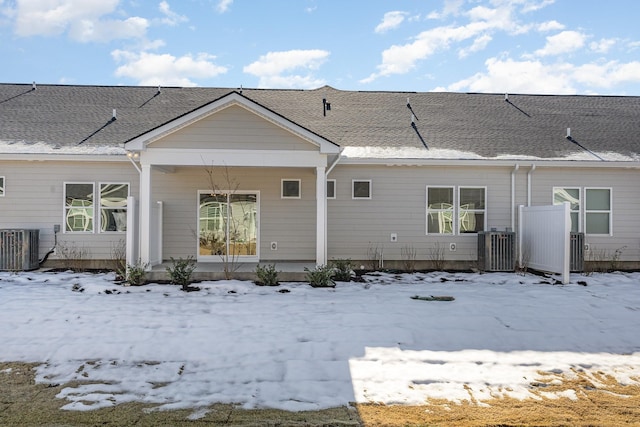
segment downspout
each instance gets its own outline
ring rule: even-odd
[[[328,241],[327,237],[328,233],[328,221],[327,204],[325,200],[324,231],[324,237],[325,259],[328,259]],[[325,187],[328,176],[333,169],[338,163],[341,159],[342,152],[344,148],[341,148],[335,160],[330,164],[325,173]],[[325,198],[326,200],[326,193]],[[335,192],[335,187],[334,190]]]
[[[531,206],[532,179],[531,177],[536,168],[536,164],[532,164],[530,169],[527,175],[527,206]]]
[[[516,163],[513,170],[511,172],[511,230],[515,230],[515,177],[516,173],[519,169],[519,164]]]

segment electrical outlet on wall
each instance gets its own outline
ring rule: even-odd
[[[453,252],[456,251],[457,247],[456,243],[450,243],[449,246],[449,250]]]
[[[390,241],[393,242],[397,242],[398,240],[398,238],[397,233],[391,233],[390,236]]]
[[[278,249],[278,243],[276,242],[271,242],[270,245],[271,250],[275,250],[274,251]]]

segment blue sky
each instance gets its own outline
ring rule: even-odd
[[[634,0],[217,0],[0,0],[0,81],[12,83],[54,83],[69,84],[294,88],[310,89],[327,85],[346,90],[428,91],[519,93],[640,95],[640,1]]]

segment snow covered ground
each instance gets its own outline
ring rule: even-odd
[[[335,289],[315,289],[304,283],[286,283],[278,287],[259,287],[249,282],[233,281],[202,282],[201,291],[186,293],[171,285],[124,287],[114,283],[112,274],[28,273],[0,273],[0,361],[42,362],[37,371],[37,382],[60,384],[79,379],[77,385],[65,387],[58,397],[68,399],[65,409],[86,410],[132,401],[155,403],[161,409],[184,408],[201,408],[215,402],[233,402],[248,407],[269,407],[290,410],[305,410],[344,405],[350,402],[382,402],[390,404],[423,404],[427,398],[443,398],[457,401],[504,396],[531,397],[530,387],[542,371],[571,376],[574,369],[597,370],[614,376],[623,384],[640,384],[640,273],[573,275],[569,285],[554,285],[540,276],[509,274],[436,273],[404,275],[381,274],[365,276],[366,283],[339,283]],[[456,299],[450,302],[413,300],[412,295],[450,295]]]

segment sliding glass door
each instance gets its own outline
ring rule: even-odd
[[[242,261],[258,261],[259,192],[212,193],[201,191],[199,195],[198,224],[198,261],[222,261],[233,258]]]

